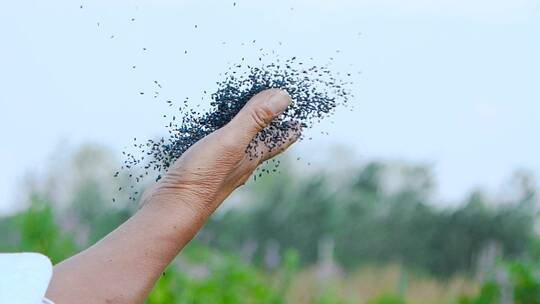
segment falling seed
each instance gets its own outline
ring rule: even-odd
[[[270,88],[280,88],[288,92],[294,102],[274,121],[257,135],[255,140],[264,143],[269,150],[278,149],[288,140],[288,135],[292,132],[301,135],[301,128],[308,128],[333,114],[336,107],[348,105],[349,100],[352,96],[349,91],[350,79],[346,82],[336,77],[337,73],[333,73],[328,66],[307,66],[295,57],[281,61],[278,57],[274,63],[255,65],[231,64],[223,80],[217,83],[218,89],[211,95],[210,110],[199,112],[199,104],[192,108],[187,108],[189,98],[185,98],[183,107],[179,108],[180,116],[174,115],[167,125],[169,137],[158,140],[148,140],[145,145],[140,144],[141,154],[149,157],[143,164],[144,156],[138,158],[132,155],[128,155],[123,167],[128,169],[138,166],[144,166],[144,176],[149,176],[148,170],[160,173],[155,181],[160,180],[163,173],[190,147],[204,137],[226,125],[244,106],[255,94]],[[245,150],[251,159],[261,157],[254,140]],[[275,171],[279,164],[277,162],[274,169],[261,171],[267,174]],[[172,107],[172,100],[166,100],[167,104]],[[291,124],[295,120],[299,124]]]

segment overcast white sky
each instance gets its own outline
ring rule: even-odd
[[[132,0],[40,1],[20,0],[3,2],[0,11],[0,130],[1,134],[0,157],[4,162],[0,171],[0,211],[16,204],[17,190],[24,175],[42,168],[55,149],[91,141],[104,144],[119,152],[133,137],[146,138],[161,134],[166,107],[155,103],[150,96],[139,97],[138,91],[151,91],[154,79],[164,84],[163,96],[181,100],[185,96],[199,97],[202,90],[212,91],[215,82],[228,63],[243,57],[256,59],[259,47],[276,50],[283,56],[314,57],[322,60],[334,55],[340,69],[354,69],[363,71],[355,80],[356,111],[339,113],[334,123],[321,126],[332,134],[328,137],[316,136],[313,141],[299,145],[293,152],[321,162],[322,148],[341,144],[350,148],[352,158],[360,160],[383,159],[433,163],[442,199],[450,201],[459,198],[475,187],[484,187],[494,192],[517,169],[524,168],[540,174],[540,144],[537,139],[540,124],[540,0],[448,0],[442,1],[354,0],[241,1],[214,1]],[[256,45],[241,46],[256,39]]]

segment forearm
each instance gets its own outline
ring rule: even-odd
[[[290,98],[286,92],[275,89],[261,92],[251,99],[230,123],[202,139],[185,152],[174,164],[163,179],[145,192],[141,200],[143,207],[133,217],[94,246],[56,266],[47,296],[58,304],[83,303],[142,303],[163,271],[179,252],[195,235],[210,215],[228,195],[247,180],[255,168],[263,161],[271,158],[291,145],[300,135],[299,128],[292,125],[286,134],[276,134],[281,140],[279,147],[269,148],[264,141],[256,136],[286,109],[291,102]],[[246,147],[254,147],[256,154],[246,153]]]
[[[179,252],[194,236],[203,224],[209,214],[203,210],[195,209],[186,204],[178,203],[174,206],[159,204],[147,204],[130,219],[98,243],[77,255],[57,265],[48,291],[47,296],[57,304],[70,303],[142,303],[163,271]]]

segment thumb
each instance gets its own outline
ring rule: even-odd
[[[235,117],[230,122],[227,127],[233,132],[242,139],[244,144],[248,144],[258,133],[269,125],[273,119],[280,115],[288,107],[292,100],[286,91],[279,89],[270,89],[261,92],[253,97]]]

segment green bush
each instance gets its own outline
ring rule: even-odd
[[[515,304],[540,304],[540,284],[537,278],[533,274],[533,268],[521,263],[514,263],[509,266],[509,270],[512,284],[513,288],[513,296]]]
[[[394,295],[383,295],[379,297],[372,300],[367,303],[369,304],[404,304],[406,303],[404,299],[402,297]]]
[[[508,264],[506,268],[509,274],[510,282],[509,288],[512,292],[513,303],[518,304],[540,304],[540,285],[539,278],[534,275],[534,272],[537,267],[520,262],[514,262]],[[499,285],[493,281],[489,281],[483,285],[478,295],[474,297],[463,297],[457,302],[460,304],[496,304],[500,302],[501,298],[501,289]]]
[[[498,286],[495,282],[488,282],[484,284],[477,296],[473,298],[467,297],[463,297],[459,299],[458,304],[494,304],[499,302],[500,298],[500,290]]]
[[[31,205],[26,211],[14,217],[15,228],[18,233],[19,242],[16,246],[16,251],[39,252],[44,254],[50,258],[53,263],[57,263],[70,256],[76,252],[76,248],[73,236],[62,231],[56,222],[56,219],[51,206],[47,201],[34,196],[31,200]]]
[[[162,304],[169,303],[189,304],[208,303],[225,304],[276,303],[285,303],[285,296],[289,286],[290,278],[294,273],[298,259],[295,253],[289,252],[285,257],[276,280],[267,274],[262,273],[253,267],[243,263],[236,258],[212,253],[206,248],[191,244],[181,256],[197,267],[202,267],[204,274],[194,275],[189,275],[178,267],[173,265],[162,276],[147,300],[147,304]]]

